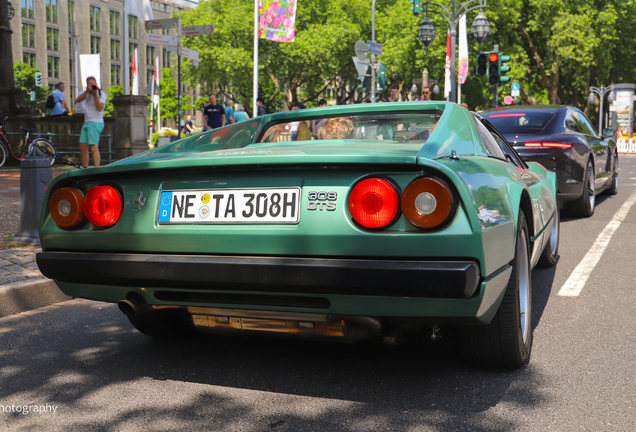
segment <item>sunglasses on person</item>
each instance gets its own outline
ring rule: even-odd
[[[421,94],[428,94],[431,92],[425,91]]]

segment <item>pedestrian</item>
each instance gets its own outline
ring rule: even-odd
[[[237,103],[235,107],[234,117],[236,122],[240,122],[248,120],[250,118],[244,108],[241,104]]]
[[[312,120],[312,128],[311,126],[312,136],[317,139],[317,134],[319,129],[324,125],[327,120],[326,118],[316,121],[318,120]],[[326,107],[327,103],[325,99],[320,99],[318,102],[318,106],[319,108]]]
[[[51,95],[54,105],[50,112],[50,116],[58,116],[67,115],[71,111],[66,103],[64,93],[65,87],[64,83],[60,82],[55,85],[55,89]]]
[[[216,95],[210,93],[209,98],[208,105],[206,105],[203,111],[204,123],[204,129],[206,130],[219,128],[225,126],[225,111],[222,105],[218,104]]]
[[[186,119],[186,120],[182,128],[181,133],[187,135],[191,134],[195,127],[194,123],[192,121],[192,116],[187,114]]]
[[[425,86],[422,90],[422,101],[430,101],[431,99],[431,88],[427,86]]]
[[[298,138],[300,123],[301,122],[292,122],[289,124],[290,128],[290,132],[291,140],[295,142]],[[304,104],[300,103],[293,107],[291,111],[306,109],[306,107]]]
[[[384,100],[386,102],[399,102],[399,86],[393,84],[390,88],[390,94],[389,98]]]
[[[85,101],[85,122],[81,129],[80,140],[80,148],[82,165],[87,168],[89,164],[89,147],[93,156],[93,162],[95,167],[99,167],[101,159],[98,146],[101,133],[104,127],[103,113],[107,97],[106,92],[103,92],[97,85],[95,77],[91,76],[86,79],[86,90],[79,95],[75,102],[76,104]]]
[[[226,99],[225,104],[225,109],[224,107],[225,113],[226,125],[232,124],[236,122],[234,110],[232,108],[232,103],[231,101]]]
[[[270,113],[269,109],[265,106],[264,101],[265,100],[261,97],[258,97],[257,99],[258,113],[259,116],[265,115]]]

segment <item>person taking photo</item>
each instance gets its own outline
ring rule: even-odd
[[[103,113],[107,97],[106,92],[103,92],[97,85],[96,78],[91,76],[86,79],[86,90],[79,95],[75,102],[78,103],[85,101],[85,122],[81,129],[80,140],[80,148],[82,165],[87,168],[89,164],[89,147],[93,156],[93,162],[95,167],[99,167],[101,159],[98,146],[101,133],[104,127]]]

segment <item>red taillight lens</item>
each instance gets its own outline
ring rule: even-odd
[[[73,188],[62,188],[54,192],[49,202],[49,210],[52,218],[57,225],[63,228],[71,228],[77,226],[85,219],[83,207],[84,203],[84,196],[80,190]]]
[[[572,144],[565,143],[547,142],[525,142],[523,145],[527,147],[543,147],[560,148],[567,149],[572,148]]]
[[[434,229],[446,223],[451,218],[455,211],[455,202],[452,191],[446,183],[439,179],[430,177],[416,179],[407,186],[402,195],[402,212],[409,222],[415,226],[424,229]]]
[[[96,186],[89,190],[84,200],[84,212],[90,223],[98,227],[106,227],[114,225],[119,219],[121,215],[123,205],[119,193],[113,187],[107,186]]]
[[[349,197],[349,209],[354,220],[359,224],[367,228],[379,228],[384,227],[391,223],[395,218],[400,207],[399,200],[399,196],[394,186],[386,180],[375,178],[363,180],[354,186]]]

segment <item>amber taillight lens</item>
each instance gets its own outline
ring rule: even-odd
[[[446,183],[440,179],[432,177],[427,177],[414,180],[407,186],[402,195],[402,212],[409,222],[415,226],[424,229],[434,229],[439,227],[448,222],[455,212],[456,204],[452,191]]]
[[[399,196],[394,186],[386,180],[377,178],[370,178],[361,181],[354,186],[349,197],[349,208],[352,216],[355,221],[362,226],[368,228],[381,228],[390,224],[395,218],[399,210]]]
[[[108,227],[114,225],[119,219],[121,215],[123,207],[121,198],[117,190],[110,186],[103,185],[91,188],[86,195],[84,202],[84,212],[90,223],[98,227]]]
[[[68,187],[69,188],[62,188],[54,192],[49,202],[49,210],[52,218],[56,224],[62,228],[71,228],[77,226],[83,222],[85,218],[84,213],[84,195],[80,190]]]

